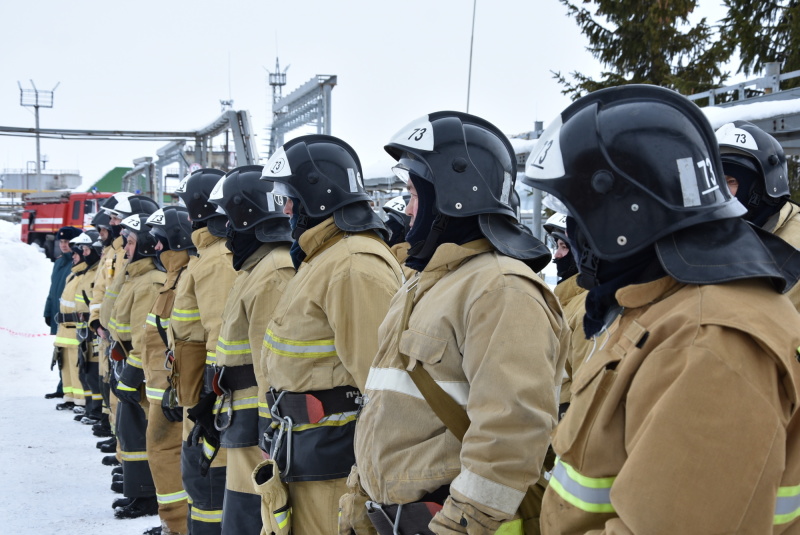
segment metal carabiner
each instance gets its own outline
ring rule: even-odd
[[[214,415],[214,426],[219,431],[223,431],[230,427],[232,421],[233,411],[232,402],[233,404],[232,394],[231,390],[224,387],[221,381],[226,368],[223,365],[216,373],[216,387],[220,390],[221,394],[218,394],[220,400],[220,404]],[[223,411],[227,412],[227,418],[224,423],[220,424],[220,417]],[[227,411],[225,410],[227,404]]]
[[[291,418],[287,416],[287,417],[282,418],[283,422],[285,423],[281,424],[287,426],[288,430],[286,434],[287,435],[286,460],[286,466],[283,474],[289,474],[291,466],[292,458],[292,434],[293,422]]]

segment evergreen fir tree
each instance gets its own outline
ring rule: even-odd
[[[750,0],[723,0],[729,14],[721,21],[724,36],[730,48],[739,50],[741,64],[737,72],[742,72],[747,75],[762,72],[766,62],[781,62],[781,72],[789,72],[800,69],[800,3],[796,0],[778,0],[766,2],[757,2]],[[798,84],[793,80],[788,80],[795,84],[781,83],[785,87],[793,87]]]
[[[574,81],[569,81],[559,72],[553,75],[565,88],[562,93],[576,99],[589,92],[606,87],[636,83],[649,83],[674,89],[687,95],[707,90],[722,84],[729,75],[720,71],[720,66],[726,63],[731,54],[730,47],[716,33],[704,18],[696,25],[690,26],[688,18],[697,5],[697,0],[658,0],[651,2],[638,2],[614,0],[583,0],[581,6],[569,0],[559,0],[568,10],[570,16],[574,17],[589,41],[589,52],[605,66],[600,78],[596,80],[577,72],[570,73]],[[594,6],[594,13],[588,8]]]

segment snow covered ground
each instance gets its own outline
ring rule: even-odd
[[[91,427],[73,421],[74,413],[55,411],[56,400],[45,400],[43,395],[54,390],[58,381],[57,372],[48,370],[54,341],[42,319],[53,264],[38,249],[19,242],[19,226],[0,220],[0,363],[3,385],[0,389],[0,403],[5,409],[0,415],[0,534],[30,533],[54,535],[66,532],[90,535],[136,535],[159,523],[156,516],[123,521],[113,518],[112,501],[121,496],[110,491],[111,468],[100,464],[103,454],[94,447],[99,438],[92,436]]]

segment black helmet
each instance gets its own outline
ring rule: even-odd
[[[157,238],[150,233],[146,223],[149,215],[139,214],[134,214],[127,217],[120,222],[123,229],[123,236],[129,237],[133,233],[136,237],[136,252],[139,256],[146,257],[155,257],[157,254],[155,247],[158,242]]]
[[[550,261],[550,252],[541,242],[517,224],[517,212],[512,204],[516,173],[516,159],[514,150],[506,136],[496,126],[481,118],[456,111],[441,111],[419,118],[400,130],[384,148],[398,163],[393,169],[398,176],[407,181],[412,174],[432,184],[434,188],[437,213],[452,217],[479,216],[480,230],[502,254],[527,261],[537,272]]]
[[[222,170],[206,168],[204,169],[199,169],[183,179],[175,192],[186,206],[189,216],[192,221],[203,221],[216,216],[221,215],[216,212],[216,206],[212,203],[208,202],[209,197],[213,189],[219,181],[225,174]]]
[[[154,235],[157,239],[165,243],[169,250],[178,251],[188,250],[195,248],[191,238],[192,228],[188,213],[184,207],[174,206],[167,206],[167,207],[157,210],[146,219],[146,223],[150,228],[150,233]]]
[[[154,212],[159,208],[158,204],[152,199],[143,195],[131,195],[119,199],[115,205],[110,208],[105,206],[102,208],[112,216],[116,216],[122,219],[134,214],[141,214],[148,216]]]
[[[296,138],[288,142],[278,149],[263,168],[263,179],[277,182],[275,190],[276,194],[300,199],[307,214],[313,218],[327,217],[343,206],[360,201],[369,201],[370,197],[364,189],[360,161],[354,150],[345,142],[335,137],[324,135],[309,135]]]
[[[93,247],[93,245],[99,238],[99,233],[94,230],[85,230],[76,237],[70,240],[70,243],[72,247],[72,251],[82,256],[83,254],[83,246]],[[98,253],[102,253],[102,248],[98,252]]]
[[[284,241],[291,242],[291,229],[289,223],[289,216],[283,213],[285,198],[279,195],[274,195],[274,182],[262,179],[263,165],[248,165],[233,169],[218,181],[209,198],[210,202],[216,205],[227,217],[230,225],[235,231],[243,232],[255,229],[259,241],[266,242]]]
[[[594,92],[574,102],[544,132],[527,161],[524,183],[552,194],[560,199],[583,230],[594,253],[598,258],[612,260],[628,257],[677,230],[705,222],[741,216],[745,210],[731,195],[725,184],[713,130],[701,110],[690,101],[672,90],[650,85],[627,85]]]
[[[356,232],[372,229],[387,237],[388,233],[380,218],[372,210],[369,204],[371,198],[364,188],[360,161],[354,150],[340,138],[324,135],[309,135],[296,138],[286,143],[273,154],[264,167],[262,179],[275,181],[275,194],[299,199],[302,206],[301,214],[313,219],[326,218],[333,214],[336,225],[342,230]],[[301,221],[293,235],[298,236],[306,227]]]
[[[97,229],[103,228],[110,229],[110,217],[108,213],[104,211],[100,210],[93,216],[91,221],[91,225]]]
[[[796,250],[781,240],[748,224],[739,218],[747,211],[731,194],[726,186],[714,131],[705,116],[695,104],[672,90],[656,86],[634,84],[600,90],[578,99],[556,118],[542,135],[527,161],[525,183],[557,196],[575,221],[580,239],[570,233],[571,246],[580,241],[580,272],[591,278],[597,274],[599,264],[628,258],[654,245],[658,260],[666,272],[683,283],[703,284],[758,277],[769,278],[778,290],[784,291],[793,285],[799,276]]]
[[[110,197],[106,198],[100,206],[100,213],[105,213],[110,215],[114,215],[113,211],[115,206],[122,200],[133,195],[132,193],[128,192],[117,192]]]
[[[787,160],[783,149],[776,139],[751,123],[744,121],[737,121],[723,125],[716,133],[724,172],[738,181],[735,197],[749,210],[744,218],[759,226],[764,225],[771,215],[779,211],[790,195]]]

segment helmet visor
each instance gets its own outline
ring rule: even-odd
[[[398,162],[392,169],[395,175],[405,183],[408,184],[410,180],[410,174],[413,174],[432,183],[433,181],[433,177],[427,165],[419,160],[414,159],[409,153],[405,153],[398,161]]]

